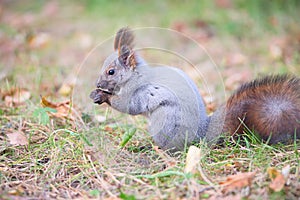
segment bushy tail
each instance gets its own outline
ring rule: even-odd
[[[225,123],[223,131],[231,133],[231,134],[240,133],[244,130],[245,126],[251,130],[255,131],[264,140],[270,139],[268,143],[287,142],[295,137],[300,138],[300,79],[289,75],[278,75],[276,76],[268,76],[264,78],[255,80],[249,83],[242,85],[229,99],[226,105]]]

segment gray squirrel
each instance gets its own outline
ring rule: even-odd
[[[114,44],[114,52],[105,60],[99,77],[96,84],[97,89],[91,91],[90,98],[97,104],[106,103],[118,111],[132,115],[143,115],[149,118],[148,129],[156,145],[165,150],[182,150],[187,146],[202,139],[213,141],[222,133],[237,134],[242,133],[245,127],[255,131],[261,138],[271,144],[281,142],[285,143],[300,137],[300,79],[294,76],[284,75],[269,76],[244,84],[211,116],[207,115],[204,103],[195,84],[184,72],[177,68],[161,66],[149,66],[133,49],[134,36],[130,28],[122,28],[116,33]]]

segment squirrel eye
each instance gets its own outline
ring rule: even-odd
[[[109,75],[112,75],[116,72],[115,71],[114,69],[110,69],[108,72]]]

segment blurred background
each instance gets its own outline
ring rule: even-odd
[[[94,105],[88,94],[94,89],[104,59],[113,52],[113,43],[114,35],[121,27],[130,26],[136,36],[135,48],[150,65],[168,65],[183,69],[197,84],[207,106],[207,110],[210,114],[242,83],[267,74],[281,73],[290,73],[300,76],[300,0],[294,0],[146,0],[0,0],[0,199],[28,199],[33,197],[37,199],[96,199],[136,199],[177,199],[184,198],[237,199],[252,193],[250,199],[299,199],[299,155],[296,144],[289,146],[269,147],[249,137],[253,144],[233,143],[227,138],[225,144],[210,151],[201,142],[201,161],[197,172],[182,176],[185,163],[185,155],[173,159],[155,147],[147,131],[146,119],[141,116],[133,117],[115,112],[105,105]],[[252,184],[242,189],[236,194],[237,188],[223,195],[223,187],[215,186],[222,181],[225,186],[230,180],[241,185],[240,181],[236,181],[229,176],[238,172],[257,172]],[[125,147],[121,148],[124,138],[129,140]],[[275,190],[274,184],[282,188]],[[223,182],[227,176],[227,182]]]
[[[289,73],[300,74],[300,0],[276,0],[272,1],[254,0],[249,1],[241,0],[192,0],[188,1],[176,0],[158,1],[142,0],[138,1],[130,0],[126,1],[104,0],[65,0],[61,1],[43,0],[35,1],[1,0],[0,5],[0,84],[2,93],[14,86],[25,88],[30,91],[33,101],[38,101],[40,95],[58,98],[69,95],[76,84],[84,86],[76,89],[77,96],[84,96],[83,102],[88,98],[88,93],[92,90],[104,58],[112,52],[113,36],[118,29],[125,26],[129,26],[137,33],[137,48],[152,47],[173,51],[190,61],[199,68],[198,73],[191,71],[192,67],[184,67],[188,62],[180,60],[159,51],[145,51],[141,52],[145,59],[151,63],[161,63],[180,67],[186,70],[199,85],[200,90],[207,102],[224,102],[223,94],[228,94],[242,83],[264,74],[279,73]],[[212,110],[216,106],[211,104]]]

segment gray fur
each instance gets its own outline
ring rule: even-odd
[[[135,57],[137,65],[133,68],[121,65],[118,61],[118,54],[115,53],[106,59],[97,85],[109,85],[99,83],[107,82],[111,83],[110,88],[100,88],[104,90],[110,90],[111,87],[118,88],[118,91],[113,90],[109,100],[110,105],[115,109],[121,112],[133,115],[141,114],[147,116],[149,120],[149,131],[155,143],[159,146],[164,149],[182,150],[185,146],[205,136],[209,118],[207,117],[204,104],[195,84],[184,72],[176,68],[170,67],[165,67],[149,66],[135,53]],[[115,76],[109,76],[104,73],[111,67],[119,70]]]

